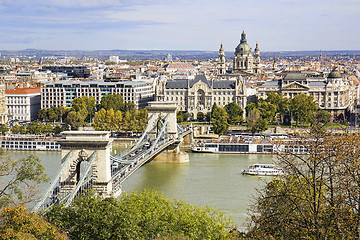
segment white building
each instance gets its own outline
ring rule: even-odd
[[[101,99],[104,95],[115,94],[119,94],[123,96],[124,102],[134,102],[138,109],[145,107],[149,101],[153,101],[154,95],[153,86],[142,81],[107,82],[101,81],[57,81],[57,82],[46,84],[41,88],[41,108],[49,108],[53,106],[59,107],[60,106],[65,106],[71,108],[73,99],[85,96],[92,97],[96,99],[97,104],[100,104]]]
[[[40,96],[41,89],[38,87],[36,88],[19,88],[12,90],[5,90],[8,119],[11,120],[30,121],[35,120],[40,109],[40,103],[41,105]]]

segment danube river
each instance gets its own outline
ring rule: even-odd
[[[270,155],[240,154],[212,154],[190,153],[190,162],[186,163],[166,163],[152,162],[145,165],[138,170],[123,183],[123,191],[130,193],[134,191],[140,191],[146,188],[158,190],[171,199],[175,198],[184,200],[191,203],[203,206],[208,205],[220,210],[224,211],[227,215],[232,217],[236,225],[241,226],[246,222],[247,210],[251,201],[256,193],[256,189],[264,185],[264,182],[270,180],[272,177],[259,177],[242,175],[241,171],[249,165],[256,163],[272,163],[274,156]],[[15,158],[20,158],[30,154],[35,154],[39,156],[44,166],[49,177],[54,177],[60,166],[60,152],[33,152],[19,151],[7,153]]]

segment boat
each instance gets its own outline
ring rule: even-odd
[[[194,152],[209,153],[242,153],[246,154],[251,153],[268,153],[272,154],[275,150],[273,145],[269,143],[260,144],[252,143],[203,143],[202,145],[193,147],[190,149]]]
[[[241,174],[248,175],[269,176],[274,176],[283,175],[284,173],[283,169],[274,165],[275,164],[260,164],[256,163],[258,164],[250,165],[247,170],[243,170]]]
[[[218,153],[251,154],[275,154],[282,153],[303,154],[307,154],[307,150],[306,150],[305,146],[297,144],[295,140],[288,140],[279,142],[263,141],[255,141],[233,142],[203,143],[197,146],[191,148],[192,152],[205,153]]]

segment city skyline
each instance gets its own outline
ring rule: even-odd
[[[29,48],[55,50],[109,50],[113,49],[136,50],[217,50],[222,42],[226,51],[233,51],[240,41],[240,34],[244,29],[247,34],[248,43],[254,49],[255,43],[259,42],[260,51],[353,50],[359,50],[358,40],[360,33],[360,28],[356,23],[359,19],[360,4],[357,0],[302,1],[284,0],[270,1],[262,0],[255,2],[249,0],[243,1],[227,0],[223,1],[203,0],[166,1],[162,0],[145,1],[113,0],[65,0],[61,1],[49,0],[18,1],[0,0],[1,21],[0,50],[20,50]]]

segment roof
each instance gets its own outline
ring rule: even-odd
[[[234,89],[235,87],[235,81],[233,80],[213,80],[212,82],[208,80],[207,79],[205,75],[198,75],[192,80],[181,79],[177,80],[170,80],[166,82],[166,84],[165,88],[168,89],[185,89],[192,88],[196,83],[200,82],[200,81],[205,83],[209,88],[218,89]]]
[[[340,73],[340,72],[335,69],[333,69],[328,76],[328,78],[342,78],[341,74]]]
[[[41,92],[41,88],[39,87],[35,87],[37,88],[16,88],[12,90],[5,90],[5,94],[29,94],[38,93],[40,94]]]
[[[285,76],[284,80],[306,80],[306,75],[301,73],[289,73]]]

